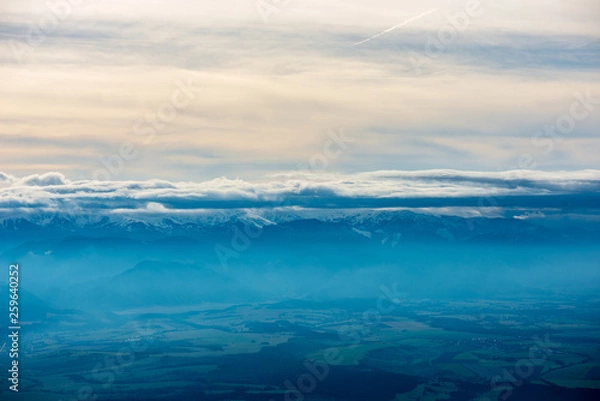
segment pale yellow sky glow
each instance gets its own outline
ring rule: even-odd
[[[518,166],[522,154],[532,155],[536,168],[548,170],[600,168],[596,157],[600,142],[600,4],[590,1],[423,1],[292,1],[264,21],[254,1],[74,1],[66,8],[67,0],[55,0],[51,11],[44,1],[5,1],[0,8],[0,171],[19,176],[58,170],[73,179],[91,178],[112,159],[117,167],[107,178],[118,180],[159,178],[176,180],[207,179],[220,176],[252,178],[295,169],[322,151],[329,131],[343,130],[354,141],[328,163],[327,171],[347,172],[441,168],[494,171],[534,166]],[[546,124],[558,124],[571,118],[575,123],[561,134],[538,134]],[[436,7],[440,9],[379,36],[373,36]],[[42,34],[44,41],[34,44],[31,28]],[[446,43],[435,49],[434,39],[445,36]],[[41,30],[43,18],[52,29]],[[581,118],[570,117],[573,107]],[[590,98],[584,105],[580,96]]]

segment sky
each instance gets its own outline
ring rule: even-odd
[[[557,172],[599,169],[600,127],[600,4],[596,1],[412,1],[356,0],[342,1],[276,0],[203,1],[73,0],[27,1],[3,0],[0,4],[0,164],[5,184],[53,172],[67,180],[206,182],[220,178],[256,181],[286,173],[324,173],[347,177],[374,171],[446,169],[493,173],[516,169]]]

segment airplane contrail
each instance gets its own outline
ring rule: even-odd
[[[367,42],[384,34],[401,27],[406,25],[429,14],[430,14],[439,10],[439,8],[435,8],[425,12],[417,16],[411,18],[399,24],[385,30],[377,34],[362,41],[355,43],[354,46],[356,46]]]

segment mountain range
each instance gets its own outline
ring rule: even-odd
[[[332,299],[379,296],[378,288],[385,283],[395,283],[400,290],[418,297],[462,297],[543,291],[594,291],[598,284],[600,226],[595,220],[560,217],[558,222],[532,214],[525,218],[503,217],[466,217],[399,210],[236,210],[188,213],[108,213],[104,215],[88,215],[47,213],[7,217],[0,221],[0,261],[4,264],[19,262],[22,266],[22,286],[55,308],[120,310],[155,305],[191,305],[206,302],[232,302],[296,299]],[[571,272],[565,279],[564,270]],[[575,282],[588,284],[575,286]]]

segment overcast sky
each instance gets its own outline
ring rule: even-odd
[[[75,0],[66,8],[67,0],[44,1],[3,0],[0,6],[0,171],[18,177],[57,171],[72,179],[203,181],[218,177],[254,179],[282,172],[308,169],[347,174],[380,170],[452,169],[495,172],[518,168],[548,171],[598,169],[600,142],[600,4],[596,1],[483,1],[377,1],[239,0],[207,1]],[[545,125],[558,125],[562,132],[543,131]]]

